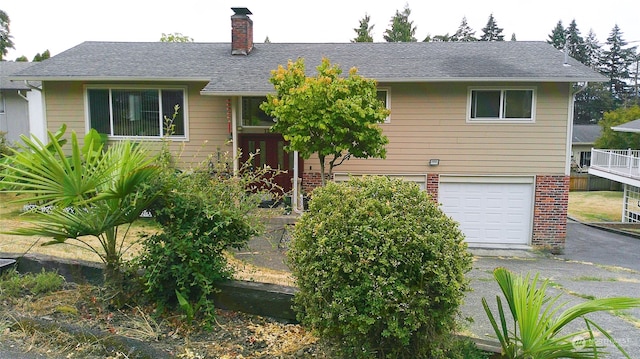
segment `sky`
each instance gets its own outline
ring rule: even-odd
[[[346,43],[353,39],[360,20],[367,14],[371,17],[374,41],[382,43],[384,31],[390,27],[390,21],[397,9],[402,11],[407,4],[411,10],[410,19],[416,27],[416,37],[420,42],[428,35],[454,34],[464,16],[479,38],[491,13],[508,41],[514,32],[518,41],[545,41],[559,20],[566,28],[574,18],[583,37],[592,29],[600,42],[604,43],[616,23],[623,33],[623,39],[633,45],[640,45],[640,2],[636,0],[596,1],[574,0],[546,0],[530,1],[508,0],[458,0],[450,1],[400,0],[318,0],[314,1],[250,0],[185,0],[177,1],[155,0],[112,0],[108,1],[76,0],[1,0],[0,7],[10,17],[10,31],[16,48],[10,49],[5,59],[12,60],[23,55],[30,59],[48,49],[52,56],[85,41],[159,41],[163,33],[181,33],[192,38],[197,42],[230,42],[230,17],[233,13],[230,7],[246,7],[254,14],[250,16],[254,23],[254,42],[261,43],[268,37],[271,42],[289,43],[308,42]]]

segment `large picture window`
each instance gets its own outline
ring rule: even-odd
[[[496,120],[503,121],[533,121],[535,110],[535,91],[532,89],[470,89],[469,94],[469,120],[474,121],[492,121]]]
[[[110,136],[135,137],[162,137],[169,134],[178,137],[184,137],[186,125],[184,91],[183,89],[159,89],[155,88],[143,89],[137,88],[133,89],[125,88],[88,88],[87,93],[89,125],[100,133],[106,134]],[[177,104],[180,108],[172,124],[171,134],[167,132],[165,117],[171,119],[174,114],[174,109]]]

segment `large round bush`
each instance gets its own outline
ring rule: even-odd
[[[469,288],[465,273],[470,270],[472,260],[457,224],[443,213],[427,194],[414,183],[380,177],[351,178],[345,183],[331,183],[314,191],[309,211],[305,213],[295,227],[291,248],[288,254],[291,268],[300,290],[295,299],[295,306],[303,323],[317,330],[321,337],[335,344],[345,356],[361,358],[413,358],[447,356],[441,345],[454,329],[464,295]]]

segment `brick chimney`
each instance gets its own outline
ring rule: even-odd
[[[232,55],[248,55],[253,48],[253,21],[247,16],[253,14],[246,8],[232,8],[235,14],[231,16],[232,30]]]

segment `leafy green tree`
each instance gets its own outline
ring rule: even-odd
[[[635,105],[629,108],[621,108],[605,113],[599,124],[602,128],[601,137],[597,139],[594,145],[596,148],[617,149],[640,149],[640,134],[636,133],[620,132],[614,131],[610,128],[635,120],[640,119],[640,106]]]
[[[609,48],[604,50],[601,65],[601,71],[605,76],[609,77],[609,84],[611,93],[619,104],[623,101],[627,91],[625,80],[630,78],[629,68],[635,57],[635,48],[625,48],[627,42],[622,38],[623,33],[616,23],[605,43]]]
[[[372,31],[375,25],[369,25],[370,21],[370,15],[366,14],[359,22],[359,27],[354,29],[357,36],[350,41],[354,43],[357,42],[373,42]]]
[[[486,25],[482,30],[483,34],[480,38],[480,41],[504,41],[504,35],[502,35],[503,29],[498,26],[493,14],[491,14]]]
[[[33,62],[40,62],[50,58],[50,53],[48,49],[41,53],[43,54],[37,53],[33,59]]]
[[[451,41],[464,42],[469,42],[478,40],[475,36],[475,31],[468,25],[467,18],[463,17],[459,26],[455,33],[451,36]]]
[[[35,137],[21,136],[22,142],[5,164],[5,171],[2,184],[7,191],[21,194],[16,203],[39,203],[50,211],[35,211],[30,218],[34,225],[14,230],[13,234],[51,238],[45,245],[62,244],[72,240],[71,244],[85,248],[98,255],[105,265],[105,280],[114,295],[121,295],[123,282],[122,255],[127,248],[124,239],[132,223],[137,220],[153,199],[153,195],[142,195],[142,186],[157,173],[157,168],[152,163],[153,159],[143,145],[120,140],[103,151],[103,143],[100,135],[93,129],[85,138],[85,145],[80,147],[75,131],[71,135],[71,147],[67,153],[62,146],[67,142],[61,138],[67,128],[63,126],[55,135],[48,131],[49,144],[45,145]],[[93,236],[99,241],[97,246],[85,240],[85,236]]]
[[[8,52],[8,49],[14,48],[14,44],[12,40],[12,35],[10,35],[10,19],[6,12],[0,9],[0,60],[1,62]]]
[[[304,59],[299,59],[295,62],[289,61],[286,69],[281,65],[273,71],[270,80],[276,91],[276,95],[267,95],[267,101],[261,105],[261,109],[278,120],[272,127],[272,131],[281,133],[288,142],[287,151],[298,151],[303,159],[307,159],[316,152],[319,158],[323,186],[325,182],[327,158],[328,160],[328,176],[331,177],[334,168],[350,157],[363,158],[376,157],[383,158],[387,155],[384,146],[389,142],[377,124],[382,123],[390,113],[377,97],[376,82],[358,75],[356,67],[351,69],[347,77],[341,77],[342,70],[336,65],[332,65],[329,59],[323,58],[315,77],[306,77]]]
[[[563,50],[565,46],[566,42],[566,31],[561,20],[558,22],[550,35],[548,35],[549,39],[548,38],[547,43],[552,44],[555,48],[559,50]]]
[[[29,61],[27,57],[23,55],[24,56],[21,56],[15,59],[16,62],[29,62]]]
[[[412,13],[407,3],[403,11],[396,10],[396,14],[392,18],[390,22],[391,27],[386,30],[383,36],[386,42],[415,42],[418,40],[414,37],[416,29],[413,25],[413,21],[409,21],[409,16]]]
[[[167,34],[163,33],[161,37],[160,42],[194,42],[193,38],[178,32],[174,32],[176,33]]]

